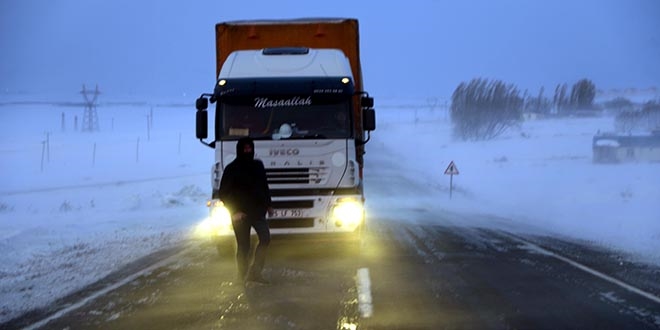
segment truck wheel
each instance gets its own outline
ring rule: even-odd
[[[235,243],[233,240],[229,239],[217,239],[215,240],[215,244],[218,254],[218,256],[222,259],[226,259],[235,257],[236,250]]]

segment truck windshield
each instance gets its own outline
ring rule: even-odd
[[[296,106],[262,107],[258,108],[252,105],[220,103],[218,117],[220,139],[225,140],[246,136],[250,136],[254,139],[340,139],[352,137],[350,109],[347,101],[337,103]]]

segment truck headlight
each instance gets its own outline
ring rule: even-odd
[[[232,225],[229,211],[220,200],[211,200],[206,202],[209,209],[209,216],[207,217],[196,226],[194,233],[196,237],[204,238],[228,235],[232,232]]]
[[[206,203],[210,209],[210,215],[209,219],[213,228],[219,230],[226,228],[230,228],[232,224],[231,221],[231,216],[229,210],[225,207],[223,202],[219,200],[213,200]]]
[[[348,199],[339,199],[336,205],[332,208],[331,216],[334,221],[336,226],[343,226],[356,227],[363,221],[364,213],[364,208],[361,202],[355,199],[352,198]]]

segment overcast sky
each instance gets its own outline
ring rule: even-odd
[[[76,94],[83,82],[92,85],[98,83],[106,95],[133,95],[142,96],[167,95],[193,97],[211,90],[215,78],[214,25],[220,21],[267,18],[330,17],[352,17],[360,20],[362,62],[366,89],[376,97],[448,97],[459,83],[477,77],[503,80],[535,94],[542,85],[551,92],[558,83],[572,84],[582,78],[592,79],[599,89],[660,87],[660,0],[474,0],[464,1],[418,0],[380,2],[347,0],[319,1],[290,0],[270,1],[196,1],[178,2],[147,0],[0,0],[0,89],[5,92],[41,92],[49,94]]]

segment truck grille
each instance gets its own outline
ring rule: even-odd
[[[309,168],[272,168],[266,169],[267,179],[269,184],[322,184],[327,181],[328,173],[327,168],[319,167],[313,167]]]
[[[273,229],[278,228],[309,228],[314,227],[314,218],[284,218],[282,219],[271,219],[268,221],[269,227]]]
[[[281,201],[273,200],[271,206],[275,209],[306,209],[313,208],[314,206],[314,200],[287,200]]]

